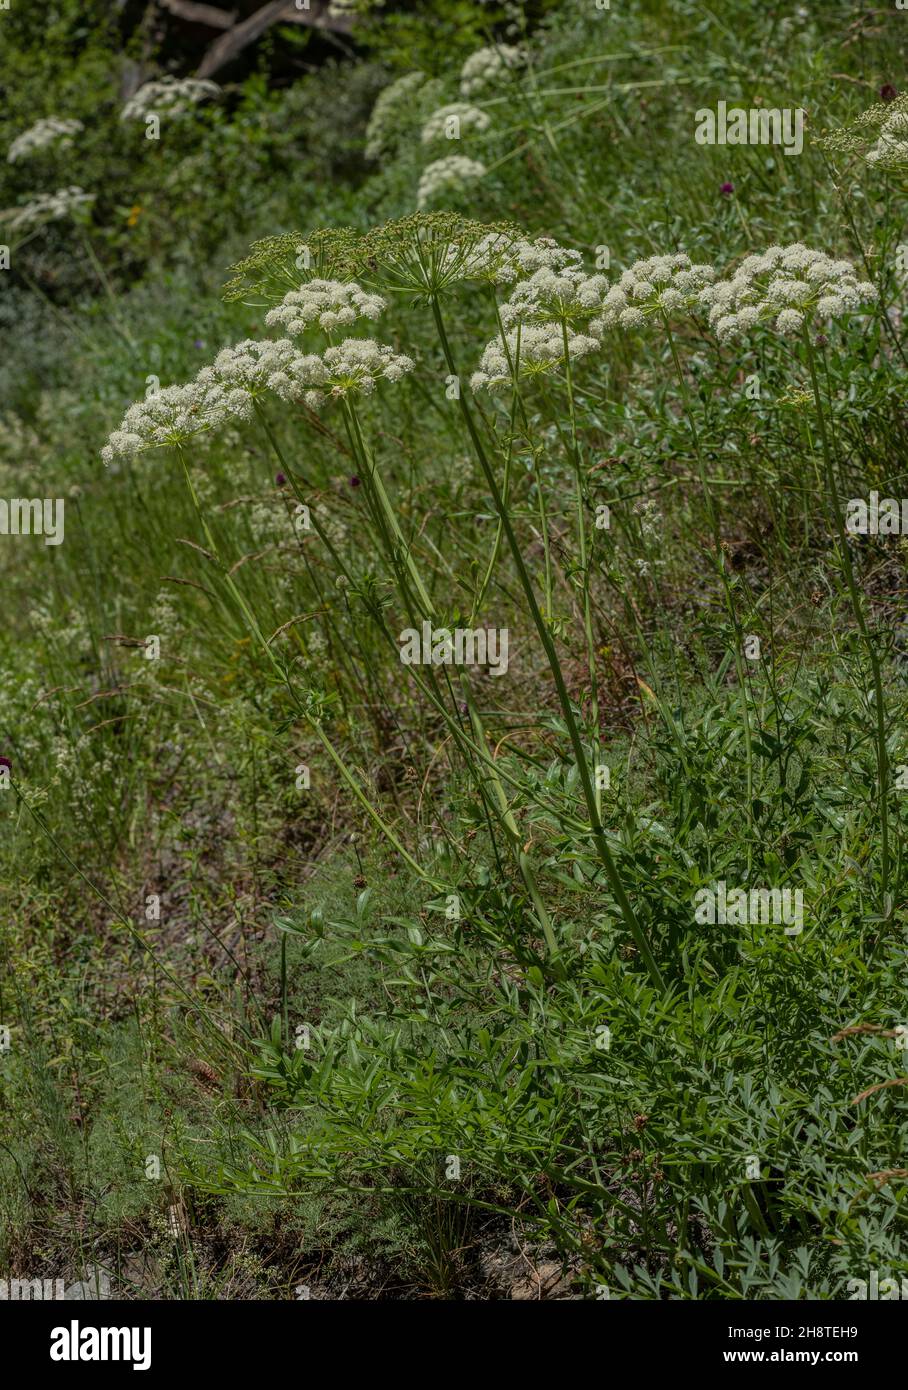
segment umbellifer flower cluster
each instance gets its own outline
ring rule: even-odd
[[[608,279],[602,275],[587,276],[583,270],[570,267],[560,270],[545,268],[537,270],[527,279],[516,286],[509,301],[501,307],[500,318],[506,330],[519,324],[574,322],[578,320],[588,320],[601,310],[608,287]]]
[[[355,253],[356,262],[400,293],[435,296],[461,281],[474,279],[495,284],[508,257],[509,248],[520,236],[519,228],[508,222],[483,223],[451,211],[441,212],[419,211],[393,220],[373,230],[362,240]]]
[[[560,323],[548,322],[516,327],[505,333],[505,343],[495,338],[485,348],[480,363],[480,369],[471,376],[471,387],[474,392],[483,389],[493,390],[511,384],[515,375],[522,379],[554,371],[563,363],[565,355],[565,331]],[[579,358],[599,347],[599,338],[567,330],[567,351],[570,358]]]
[[[524,50],[516,46],[502,44],[483,48],[472,54],[463,65],[460,77],[460,92],[463,97],[469,98],[496,86],[507,72],[520,66],[525,60]]]
[[[869,163],[881,169],[901,166],[908,163],[908,93],[903,93],[890,102],[877,103],[866,110],[855,120],[846,126],[826,133],[816,141],[821,147],[836,153],[861,156]],[[875,140],[876,144],[869,145],[869,141]]]
[[[848,260],[835,260],[822,252],[811,250],[799,242],[784,247],[773,246],[763,253],[746,257],[732,276],[702,289],[700,300],[709,312],[709,320],[720,341],[728,341],[763,323],[770,323],[777,332],[786,336],[799,335],[813,316],[831,320],[855,311],[877,299],[877,291],[871,283],[858,280],[854,266]]]
[[[866,154],[866,162],[883,167],[891,167],[901,165],[908,165],[908,111],[897,110],[891,112],[884,121],[880,129],[878,141]]]
[[[62,148],[66,148],[72,144],[74,136],[85,128],[80,120],[51,117],[39,120],[15,139],[11,144],[8,154],[8,162],[13,163],[20,159],[55,144]]]
[[[442,259],[441,266],[446,283],[461,281],[480,281],[489,284],[511,284],[517,279],[518,271],[514,250],[516,243],[514,237],[505,232],[494,232],[464,245],[454,244],[447,249]]]
[[[417,205],[423,207],[441,193],[445,193],[462,188],[467,183],[483,177],[486,171],[485,165],[478,161],[456,155],[441,159],[430,164],[424,169],[420,178],[417,193]]]
[[[224,286],[224,299],[275,305],[283,301],[290,288],[296,289],[316,278],[347,280],[353,271],[351,260],[361,239],[348,229],[320,229],[306,234],[294,232],[263,238],[253,243],[247,256],[231,267],[232,277]]]
[[[168,76],[159,80],[146,83],[130,99],[122,109],[121,120],[141,119],[150,114],[174,116],[183,114],[202,101],[216,97],[220,94],[220,89],[216,83],[207,80],[190,78],[179,79]]]
[[[459,139],[462,132],[472,130],[480,134],[488,129],[491,123],[489,115],[476,106],[462,101],[444,106],[433,112],[423,127],[420,138],[425,145],[443,138],[450,139]]]
[[[6,216],[7,225],[14,231],[21,231],[47,222],[64,218],[87,207],[94,201],[95,195],[87,193],[78,186],[71,186],[47,195],[42,195],[20,207],[9,210]]]
[[[403,75],[383,89],[376,100],[367,125],[365,153],[368,159],[375,160],[394,147],[404,131],[412,125],[414,109],[424,112],[430,98],[442,92],[442,84],[435,79],[428,79],[423,72],[418,70]]]
[[[533,275],[540,271],[576,271],[582,274],[583,260],[580,253],[560,245],[549,236],[540,236],[532,242],[521,236],[513,236],[500,231],[478,241],[463,258],[461,279],[483,279],[493,285],[512,285],[522,275]]]
[[[529,274],[541,269],[546,269],[560,271],[566,269],[579,269],[582,265],[582,257],[579,251],[560,246],[553,238],[542,237],[531,241],[522,239],[515,244],[514,252],[517,266],[523,272]]]
[[[270,326],[281,325],[291,334],[300,335],[316,324],[326,331],[349,326],[362,317],[375,321],[387,305],[381,295],[365,292],[360,285],[353,281],[344,282],[326,279],[314,279],[289,292],[282,303],[267,313],[265,322]]]
[[[541,238],[531,241],[505,231],[497,231],[482,237],[471,243],[453,246],[445,259],[446,279],[450,282],[457,280],[474,280],[496,285],[513,285],[522,274],[532,275],[544,271],[555,274],[565,271],[585,277],[581,269],[582,258],[579,252],[561,247],[551,238]]]
[[[513,283],[521,273],[528,277],[518,281],[508,301],[500,307],[500,319],[505,338],[493,339],[484,350],[479,369],[471,378],[472,390],[501,388],[517,378],[527,378],[557,370],[567,360],[583,357],[598,347],[601,330],[593,316],[602,314],[608,291],[608,279],[601,274],[587,275],[579,251],[563,247],[549,237],[530,241],[522,237],[507,238],[499,237],[477,247],[473,258],[487,262],[484,276],[477,274],[474,265],[472,278],[487,278],[496,283]]]
[[[199,372],[195,383],[206,392],[205,404],[214,424],[227,414],[247,418],[253,413],[253,401],[271,391],[286,401],[305,398],[306,392],[319,384],[324,376],[323,364],[317,355],[300,353],[291,341],[287,338],[276,340],[245,340],[218,353],[213,363]]]
[[[100,454],[105,464],[159,447],[180,445],[192,436],[217,429],[232,420],[248,420],[255,411],[255,401],[270,392],[287,401],[301,401],[313,410],[330,399],[357,393],[370,394],[381,380],[397,382],[415,366],[410,358],[372,340],[348,339],[321,355],[300,353],[289,339],[274,340],[246,340],[224,350],[189,383],[160,388],[128,408],[119,429],[114,431]]]
[[[189,383],[161,388],[128,407],[120,428],[112,433],[101,455],[104,463],[164,446],[175,446],[200,433],[212,431],[233,420],[244,420],[252,417],[255,400],[271,391],[286,400],[304,399],[325,377],[324,365],[318,356],[301,354],[288,339],[272,341],[247,340],[225,349]]]
[[[209,389],[197,381],[182,385],[174,385],[158,389],[128,408],[119,429],[113,432],[101,453],[102,462],[109,464],[119,457],[130,457],[153,448],[179,444],[193,435],[211,428],[219,418],[212,401]]]
[[[643,326],[648,318],[654,316],[672,316],[689,311],[696,306],[702,292],[715,278],[715,270],[707,264],[693,264],[689,256],[683,253],[672,253],[639,260],[620,275],[618,283],[604,296],[602,315],[591,323],[591,331],[600,333],[611,327],[637,328]]]
[[[324,386],[328,395],[336,398],[358,393],[370,395],[381,380],[397,382],[416,365],[411,358],[371,339],[348,339],[339,345],[327,348],[321,359],[324,367]]]

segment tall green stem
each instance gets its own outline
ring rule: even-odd
[[[575,475],[576,507],[582,581],[583,620],[590,686],[590,734],[594,763],[598,767],[601,760],[601,743],[599,723],[598,679],[592,621],[592,610],[589,551],[587,534],[582,469],[578,441],[572,371],[569,348],[567,322],[563,318],[562,328],[571,436],[571,452]],[[601,817],[601,792],[597,773],[595,788],[597,811]]]
[[[476,742],[482,752],[482,760],[490,780],[499,815],[544,936],[551,958],[556,959],[559,953],[552,924],[538,888],[532,863],[521,845],[520,834],[489,747],[484,724],[465,674],[461,673],[461,688],[468,710]],[[366,468],[378,499],[384,524],[381,529],[385,546],[392,563],[399,572],[394,549],[399,549],[404,557],[408,575],[414,585],[419,602],[426,616],[434,621],[435,609],[401,529],[378,468],[367,450],[356,413],[352,406],[346,405],[351,435],[351,443]],[[408,586],[399,580],[403,598],[409,600]]]
[[[571,742],[591,824],[592,837],[623,919],[654,982],[663,992],[665,985],[646,936],[629,901],[609,848],[599,813],[586,755],[552,636],[542,616],[518,541],[481,438],[463,392],[458,395],[459,406],[479,463],[503,526],[504,532],[530,612],[548,661]],[[458,376],[437,298],[432,298],[432,310],[446,362],[451,375]]]
[[[888,801],[889,781],[889,762],[886,744],[886,723],[880,662],[866,619],[863,603],[856,581],[847,539],[844,515],[839,497],[832,452],[816,367],[815,353],[808,330],[805,326],[804,339],[818,423],[826,477],[826,484],[837,531],[838,548],[854,615],[868,655],[874,692],[875,739],[878,779],[878,800],[881,825],[881,906],[883,915],[888,915],[890,905],[888,891],[890,866]]]
[[[734,632],[733,653],[741,696],[743,715],[742,719],[746,764],[747,806],[746,810],[748,825],[753,829],[753,754],[748,689],[743,662],[742,650],[744,634],[737,613],[724,559],[718,509],[710,486],[698,428],[694,417],[688,384],[681,364],[668,316],[663,315],[669,345],[684,404],[686,418],[693,442],[700,480],[706,502],[713,537],[716,569],[721,581],[727,610]],[[748,866],[753,847],[748,843]]]
[[[226,584],[276,673],[286,687],[293,702],[313,729],[331,759],[338,768],[345,781],[374,822],[397,851],[417,874],[437,889],[443,889],[444,885],[426,873],[407,851],[359,786],[334,748],[317,719],[301,705],[287,673],[276,659],[269,643],[262,633],[254,614],[221,561],[216,542],[200,505],[183,450],[178,445],[178,452],[195,509],[212,553],[220,568]]]

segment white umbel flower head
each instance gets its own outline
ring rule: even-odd
[[[271,391],[287,401],[305,400],[309,405],[322,400],[320,389],[328,374],[320,356],[301,354],[289,339],[275,340],[246,340],[220,351],[212,364],[202,369],[191,383],[160,388],[128,408],[119,429],[113,432],[100,456],[107,465],[117,457],[127,457],[158,447],[178,445],[197,434],[214,430],[229,422],[251,418],[256,399]]]
[[[567,268],[559,271],[546,268],[536,271],[526,280],[517,285],[508,302],[501,306],[500,314],[503,327],[508,330],[519,323],[526,324],[552,322],[567,323],[590,319],[602,310],[604,298],[608,289],[608,279],[602,275],[587,276],[581,269]]]
[[[732,276],[705,287],[700,294],[701,304],[708,309],[709,321],[720,341],[725,342],[740,337],[758,325],[765,324],[784,336],[797,336],[815,316],[824,320],[835,319],[856,311],[878,299],[877,290],[872,284],[858,280],[854,266],[848,260],[836,260],[822,252],[811,250],[799,242],[783,247],[774,245],[762,253],[745,257]]]
[[[541,237],[532,241],[520,239],[515,248],[517,265],[523,273],[530,274],[543,269],[558,271],[569,269],[580,269],[582,262],[581,253],[573,249],[562,247],[553,238]]]
[[[417,193],[417,205],[422,208],[432,201],[440,194],[461,190],[467,183],[482,178],[486,171],[485,165],[478,161],[456,155],[441,159],[430,164],[424,169],[420,178]]]
[[[642,327],[649,318],[665,316],[672,318],[696,309],[701,291],[715,279],[715,270],[707,264],[693,264],[689,256],[683,253],[671,253],[639,260],[623,273],[616,284],[604,297],[602,315],[591,323],[591,331],[599,333],[616,326],[630,329]]]
[[[50,221],[59,220],[84,210],[94,201],[96,195],[87,193],[78,186],[71,186],[51,194],[39,196],[23,206],[8,210],[3,215],[5,223],[14,231],[23,231]]]
[[[201,102],[219,96],[221,88],[215,83],[204,79],[186,78],[178,79],[170,75],[161,79],[145,83],[130,99],[121,111],[121,120],[142,119],[149,114],[176,116],[184,114]]]
[[[218,353],[212,364],[199,372],[195,383],[204,393],[205,404],[214,426],[228,416],[247,418],[253,413],[253,401],[272,391],[286,401],[304,398],[306,392],[320,385],[325,376],[321,358],[314,354],[301,354],[289,339],[274,340],[245,340]]]
[[[120,457],[129,457],[159,447],[176,446],[196,434],[209,429],[218,421],[219,415],[207,386],[196,381],[190,383],[160,388],[128,408],[119,429],[111,434],[107,444],[101,451],[101,458],[106,465]],[[221,410],[226,412],[227,406],[222,401]]]
[[[469,98],[498,86],[505,74],[519,67],[525,60],[525,53],[520,47],[502,44],[483,48],[473,53],[464,63],[460,77],[460,93],[462,97]]]
[[[465,131],[473,131],[481,134],[488,129],[491,123],[489,115],[476,106],[462,101],[444,106],[433,112],[423,127],[421,134],[422,144],[429,144],[442,139],[458,140]]]
[[[500,338],[494,339],[485,347],[480,363],[480,368],[471,378],[471,387],[474,392],[484,389],[493,390],[508,386],[513,382],[515,373],[521,379],[533,377],[557,370],[565,361],[564,329],[560,323],[548,322],[515,327],[505,334],[505,344]],[[596,337],[567,330],[567,351],[571,360],[579,358],[598,348],[600,343]]]
[[[76,119],[63,119],[52,117],[39,120],[15,139],[11,144],[8,154],[8,162],[13,163],[22,158],[54,145],[60,148],[66,148],[72,145],[74,136],[84,129],[83,123]]]
[[[316,325],[327,332],[340,327],[348,327],[361,318],[378,319],[386,306],[386,301],[379,295],[366,292],[357,283],[323,279],[314,279],[287,294],[281,304],[268,312],[265,321],[268,326],[281,325],[291,334],[300,335]]]
[[[415,366],[412,359],[370,339],[348,339],[339,345],[327,348],[320,360],[324,368],[323,389],[317,402],[314,397],[308,404],[321,403],[325,395],[338,398],[353,394],[371,394],[381,381],[397,382]]]

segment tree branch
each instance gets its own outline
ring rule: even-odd
[[[176,17],[191,23],[197,23],[207,27],[226,30],[236,25],[237,11],[227,11],[208,4],[198,3],[194,0],[158,0],[159,4]]]
[[[329,14],[329,0],[309,0],[309,9],[298,9],[292,0],[271,0],[245,20],[231,27],[208,47],[196,74],[200,78],[208,78],[232,61],[240,52],[274,24],[280,22],[299,23],[312,27],[345,34],[350,32],[351,22],[347,17],[334,17]],[[186,0],[176,0],[183,6]]]

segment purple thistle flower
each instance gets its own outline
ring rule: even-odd
[[[732,195],[735,190],[734,184],[730,182],[726,182],[721,185],[720,192],[722,195],[727,197]]]
[[[287,483],[287,478],[283,472],[278,472],[275,478],[275,482],[278,487],[282,487]]]

